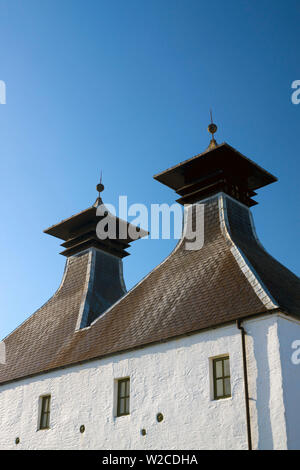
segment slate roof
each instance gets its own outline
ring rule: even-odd
[[[5,339],[7,354],[7,364],[0,367],[0,384],[54,369],[136,348],[213,327],[245,317],[272,312],[255,290],[233,254],[232,245],[236,246],[248,262],[249,272],[253,272],[275,304],[275,307],[300,318],[300,279],[267,254],[256,239],[252,229],[249,209],[227,197],[227,228],[232,240],[221,227],[219,197],[215,196],[206,201],[205,214],[205,244],[199,251],[186,250],[184,238],[180,241],[171,255],[134,288],[102,315],[88,328],[75,331],[87,276],[88,252],[69,257],[63,282],[54,296],[25,322]]]

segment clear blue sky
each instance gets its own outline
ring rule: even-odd
[[[175,196],[171,190],[154,181],[152,175],[204,150],[209,142],[207,128],[211,106],[219,128],[216,140],[227,142],[280,178],[278,182],[260,191],[257,199],[260,203],[253,211],[259,237],[269,252],[299,275],[299,237],[300,107],[291,103],[291,82],[299,78],[300,1],[242,0],[125,0],[0,0],[0,78],[7,84],[7,105],[0,105],[0,163],[1,189],[0,208],[1,220],[0,243],[1,257],[0,338],[7,334],[46,301],[58,287],[63,271],[65,259],[59,255],[59,241],[42,233],[43,229],[89,206],[96,198],[95,187],[102,167],[105,187],[102,199],[115,204],[119,195],[128,195],[129,201],[145,203],[174,202]],[[167,256],[176,242],[163,240],[145,240],[134,243],[124,265],[126,284],[130,288]]]

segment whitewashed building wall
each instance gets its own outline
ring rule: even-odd
[[[247,449],[247,438],[245,412],[241,336],[235,325],[229,325],[104,359],[94,361],[0,386],[0,449]],[[299,448],[299,407],[295,407],[299,399],[300,367],[291,364],[291,343],[293,339],[300,339],[300,322],[290,321],[277,314],[243,322],[247,333],[247,346],[253,444],[253,448],[274,449]],[[213,390],[211,358],[228,353],[230,357],[232,397],[217,401],[213,400]],[[130,416],[115,417],[116,379],[130,375]],[[51,414],[49,430],[38,430],[38,410],[39,396],[51,393]],[[164,419],[160,424],[155,420],[158,412],[163,413]],[[85,431],[82,435],[78,429],[85,424]],[[143,437],[140,432],[144,428],[148,433]],[[20,445],[15,444],[16,437],[20,437]]]
[[[288,448],[291,450],[300,450],[300,323],[290,319],[279,318],[278,323],[278,333],[280,348],[280,354],[282,370],[283,395],[284,401],[285,414],[287,425],[287,434]],[[291,348],[292,344],[295,347]]]

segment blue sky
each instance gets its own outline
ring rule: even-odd
[[[7,85],[7,105],[0,105],[0,166],[1,190],[0,207],[1,218],[0,245],[1,255],[0,338],[7,334],[46,301],[60,284],[65,260],[59,253],[59,241],[42,233],[45,228],[92,205],[96,197],[95,186],[102,168],[105,186],[104,201],[116,204],[119,195],[128,195],[129,203],[171,203],[176,199],[172,191],[152,179],[153,175],[204,150],[209,142],[207,127],[211,106],[218,126],[217,141],[226,141],[278,177],[280,182],[260,190],[256,199],[260,203],[253,210],[258,235],[270,253],[299,276],[299,196],[300,146],[299,132],[300,106],[291,103],[291,83],[299,78],[300,1],[274,2],[267,0],[216,0],[212,2],[195,0],[0,0],[0,77]],[[134,242],[124,267],[127,288],[131,287],[167,256],[175,244],[175,240],[146,240]]]

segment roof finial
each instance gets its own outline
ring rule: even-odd
[[[100,193],[103,192],[104,188],[104,185],[102,183],[102,171],[101,169],[100,179],[100,183],[97,184],[96,189],[98,192],[98,196],[100,199]]]
[[[98,206],[103,204],[103,202],[101,198],[100,194],[104,189],[104,185],[102,183],[102,169],[101,171],[100,178],[100,182],[97,184],[96,189],[98,192],[98,196],[94,204],[95,207],[99,207]]]
[[[208,132],[212,135],[212,139],[211,140],[208,148],[211,149],[216,147],[217,145],[217,143],[214,137],[215,132],[216,134],[217,128],[216,124],[213,123],[212,114],[212,110],[210,110],[211,123],[209,124],[208,128]]]

